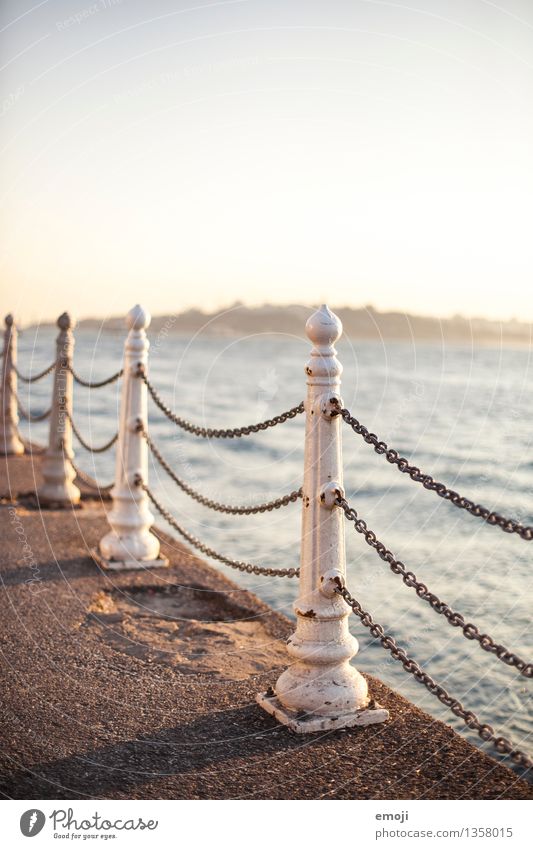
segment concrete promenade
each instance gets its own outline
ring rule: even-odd
[[[386,724],[300,737],[281,727],[255,704],[254,695],[273,683],[288,663],[284,642],[294,626],[247,591],[242,590],[166,534],[157,532],[171,567],[154,572],[101,573],[88,554],[106,531],[105,504],[84,494],[81,509],[39,512],[31,495],[39,481],[39,457],[0,457],[1,610],[0,794],[7,798],[272,799],[533,799],[531,785],[375,679],[369,678],[371,695],[390,710],[391,720]]]

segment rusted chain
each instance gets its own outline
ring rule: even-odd
[[[98,448],[87,443],[80,433],[76,426],[70,413],[67,410],[66,415],[70,422],[74,434],[82,446],[88,451],[92,453],[103,453],[111,448],[115,444],[119,435],[117,431],[108,442]]]
[[[80,377],[75,371],[71,364],[67,362],[62,365],[69,370],[72,375],[75,382],[84,387],[92,389],[100,388],[110,384],[122,377],[123,373],[123,368],[108,378],[101,381],[94,381],[96,382],[87,381]]]
[[[490,525],[497,526],[506,533],[515,533],[528,542],[533,539],[533,527],[523,525],[516,520],[505,517],[493,511],[462,496],[442,483],[435,480],[431,475],[423,473],[418,467],[409,464],[407,459],[400,456],[397,451],[388,447],[387,443],[379,439],[376,434],[372,433],[344,408],[340,408],[338,400],[333,397],[330,401],[331,405],[337,409],[332,412],[332,416],[340,415],[356,434],[361,435],[365,442],[373,446],[376,453],[384,456],[390,464],[396,465],[399,471],[409,475],[412,480],[422,484],[425,489],[436,492],[437,495],[450,502],[455,506],[465,510],[475,517],[480,518]]]
[[[71,461],[70,461],[78,479],[90,488],[102,493],[108,493],[114,487],[114,482],[106,485],[100,484],[80,469]]]
[[[494,655],[505,664],[515,667],[524,677],[533,678],[533,663],[528,663],[502,645],[497,643],[487,633],[480,633],[479,628],[472,623],[465,622],[465,617],[460,613],[455,611],[446,603],[428,589],[426,585],[418,581],[416,575],[412,572],[407,570],[404,564],[398,560],[393,555],[368,527],[365,521],[358,517],[357,511],[349,505],[346,499],[339,493],[335,502],[343,511],[348,521],[352,522],[356,530],[376,552],[381,559],[387,563],[392,572],[402,576],[403,583],[407,586],[414,589],[419,598],[426,602],[439,614],[443,615],[451,626],[460,628],[465,638],[477,641],[482,649]]]
[[[150,450],[161,466],[175,483],[188,495],[199,503],[215,511],[227,514],[238,515],[248,515],[268,512],[286,506],[302,497],[302,488],[298,490],[272,501],[253,506],[235,506],[223,504],[207,497],[198,492],[176,475],[143,427],[141,420],[138,420],[138,427]]]
[[[135,484],[143,489],[156,509],[167,522],[173,528],[192,546],[204,554],[232,568],[249,574],[291,578],[299,576],[299,569],[279,569],[262,567],[249,563],[235,560],[219,553],[202,542],[196,537],[184,529],[160,503],[149,488],[143,481],[140,475],[136,475]]]
[[[33,415],[28,412],[25,408],[19,399],[18,395],[15,395],[17,404],[18,410],[22,418],[30,422],[36,423],[42,421],[46,419],[50,416],[51,412],[51,408],[41,414],[37,415]]]
[[[18,370],[17,366],[13,366],[15,372],[18,378],[23,382],[29,384],[36,382],[45,377],[53,371],[56,364],[55,360],[52,364],[40,373],[36,375],[32,376],[25,376]]]
[[[394,639],[385,633],[384,628],[379,624],[374,622],[372,617],[350,593],[342,583],[339,576],[336,591],[346,602],[365,627],[369,629],[373,637],[380,640],[381,645],[391,654],[393,658],[401,663],[406,671],[413,675],[415,679],[444,704],[470,728],[476,731],[483,741],[490,742],[502,754],[508,755],[515,763],[527,768],[533,767],[533,762],[528,755],[515,747],[510,740],[502,736],[498,736],[492,726],[482,723],[474,712],[466,710],[460,701],[452,696],[428,674],[424,672],[418,663],[406,653],[404,649],[397,645]]]
[[[144,381],[154,402],[169,420],[186,431],[202,438],[237,438],[266,430],[293,418],[304,411],[304,406],[303,402],[287,411],[257,424],[231,429],[215,429],[198,426],[182,418],[174,413],[166,406],[153,386],[148,379],[143,365],[139,364],[136,375]]]

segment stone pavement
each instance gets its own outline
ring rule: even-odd
[[[530,784],[378,681],[370,677],[371,695],[390,710],[392,720],[382,725],[298,737],[279,725],[255,704],[255,694],[274,682],[287,662],[284,642],[292,629],[291,623],[250,593],[238,587],[170,537],[158,532],[171,567],[154,572],[101,573],[88,554],[106,530],[106,504],[86,497],[80,509],[39,512],[31,495],[39,478],[39,459],[23,458],[0,458],[1,588],[3,599],[0,636],[2,692],[0,752],[0,793],[7,798],[338,799],[525,799],[533,796]]]

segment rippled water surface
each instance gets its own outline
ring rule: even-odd
[[[343,339],[338,348],[344,366],[343,395],[346,406],[370,429],[422,468],[469,498],[533,524],[533,368],[529,351],[399,343],[382,344]],[[344,428],[345,487],[350,501],[379,537],[427,586],[495,639],[528,660],[533,656],[530,622],[533,593],[533,544],[493,528],[426,491],[380,457],[362,439]],[[151,334],[150,375],[167,403],[181,415],[208,426],[235,426],[256,422],[297,404],[305,395],[304,365],[310,348],[308,340],[270,333],[237,339],[175,336],[164,332]],[[348,584],[365,608],[451,693],[523,748],[532,750],[531,682],[462,636],[400,581],[351,528],[347,528]],[[274,498],[302,485],[304,416],[243,440],[205,441],[176,429],[151,403],[149,421],[151,434],[177,473],[209,497],[240,505]],[[182,494],[157,466],[150,465],[150,485],[186,528],[229,557],[280,567],[298,566],[300,502],[266,515],[230,518],[207,510]],[[415,703],[465,733],[464,726],[385,653],[353,616],[352,629],[361,643],[356,662],[360,669],[377,675]],[[117,429],[118,384],[97,391],[75,387],[74,411],[78,427],[93,444],[102,444]],[[76,331],[75,368],[84,376],[97,381],[119,368],[123,335]],[[246,576],[226,570],[239,585],[252,590],[275,608],[291,616],[297,581]],[[27,330],[19,339],[19,368],[39,372],[52,358],[54,332]],[[76,445],[77,463],[104,483],[113,480],[113,453],[92,456]],[[20,386],[21,399],[37,413],[48,407],[51,377],[31,387]],[[42,442],[47,436],[47,423],[31,426],[31,439]]]

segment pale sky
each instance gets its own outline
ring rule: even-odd
[[[119,314],[139,300],[154,314],[180,311],[191,306],[213,309],[241,300],[247,303],[321,302],[442,315],[462,314],[533,320],[533,4],[528,0],[413,0],[409,3],[374,0],[202,0],[3,0],[0,6],[2,60],[1,105],[1,304],[25,322],[49,319],[68,309],[78,316]]]

